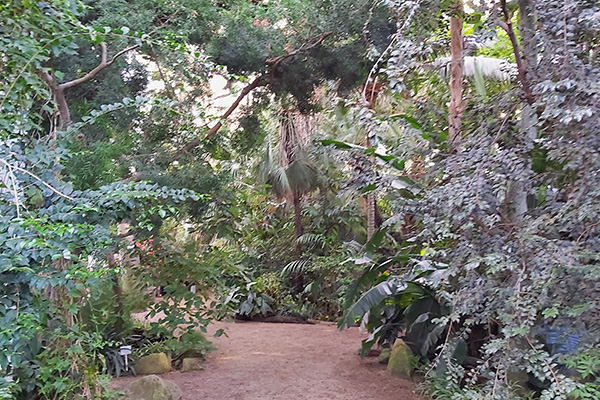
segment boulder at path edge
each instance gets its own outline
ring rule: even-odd
[[[412,352],[408,345],[402,339],[397,339],[394,344],[388,363],[387,368],[391,375],[400,377],[404,379],[410,380],[412,371],[411,362]]]
[[[190,358],[185,358],[182,360],[181,371],[183,373],[187,372],[203,370],[204,368],[204,360],[203,358],[195,357],[188,357]]]
[[[171,371],[171,361],[167,354],[163,353],[155,353],[143,357],[138,360],[135,364],[135,372],[140,375],[159,374],[165,373]]]
[[[126,399],[133,400],[181,400],[183,394],[178,385],[173,382],[165,380],[155,375],[148,375],[130,383],[124,390],[127,395]]]
[[[387,364],[389,360],[391,354],[391,350],[388,348],[383,348],[381,351],[381,352],[378,357],[378,362],[382,364]]]

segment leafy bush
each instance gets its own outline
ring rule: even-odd
[[[239,286],[231,288],[223,302],[222,301],[223,306],[235,310],[236,315],[248,318],[252,318],[258,315],[266,316],[273,313],[271,306],[274,300],[265,293],[261,292],[262,286],[256,281],[250,281],[244,286]]]
[[[214,350],[212,343],[206,339],[202,333],[195,331],[185,332],[180,337],[162,338],[147,338],[139,342],[133,353],[133,360],[138,359],[146,355],[162,352],[170,355],[172,362],[172,366],[176,369],[180,369],[182,360],[189,357],[198,358],[205,358],[208,352]]]

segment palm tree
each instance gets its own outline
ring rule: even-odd
[[[307,151],[314,125],[310,117],[293,110],[281,112],[279,120],[279,137],[267,141],[266,151],[259,169],[259,176],[262,181],[270,185],[272,190],[277,197],[293,204],[294,210],[294,221],[295,239],[300,238],[304,234],[301,215],[301,197],[316,188],[318,175],[316,169],[309,159]],[[302,246],[296,239],[296,250],[298,255],[302,255]]]

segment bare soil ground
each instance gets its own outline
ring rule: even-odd
[[[208,332],[224,327],[228,337],[212,338],[218,350],[209,355],[203,371],[183,373],[173,372],[161,376],[166,379],[176,382],[183,391],[185,400],[423,400],[413,392],[415,385],[411,382],[390,376],[376,358],[361,358],[356,354],[363,336],[356,327],[340,332],[333,323],[301,324],[289,324],[246,322],[215,323]],[[115,388],[122,388],[135,377],[126,377],[115,381]]]

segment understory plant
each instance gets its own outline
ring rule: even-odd
[[[428,321],[438,333],[424,373],[434,398],[471,399],[552,399],[593,398],[596,390],[595,375],[575,360],[584,360],[591,367],[598,359],[587,350],[598,346],[597,282],[600,277],[598,215],[599,148],[597,57],[583,56],[578,47],[597,48],[597,42],[588,42],[600,27],[589,19],[599,16],[597,6],[582,1],[573,3],[518,1],[518,15],[504,0],[489,7],[484,4],[472,13],[463,11],[461,2],[455,2],[448,8],[441,4],[441,15],[466,27],[473,37],[500,29],[511,38],[511,51],[520,75],[508,85],[490,85],[482,75],[464,76],[451,91],[445,82],[431,78],[428,63],[442,44],[423,30],[440,28],[434,22],[398,32],[391,46],[386,66],[373,70],[386,76],[401,112],[398,142],[379,136],[382,144],[392,147],[394,156],[404,161],[404,170],[420,188],[409,197],[404,195],[405,185],[386,185],[383,179],[378,184],[381,196],[387,197],[393,214],[383,225],[410,244],[417,250],[382,282],[374,275],[362,299],[348,306],[348,317],[343,323],[352,323],[355,315],[371,326],[372,335],[406,317],[402,297],[414,281],[427,292],[440,308]],[[363,124],[375,134],[389,119],[385,111],[359,104]],[[451,125],[459,119],[460,135],[447,134],[448,117]],[[460,111],[445,109],[448,100],[462,102]],[[398,11],[410,5],[393,4]],[[418,17],[426,9],[420,8],[413,14]],[[512,26],[519,24],[519,39]],[[410,334],[399,330],[392,337]],[[572,369],[578,365],[585,374]]]

